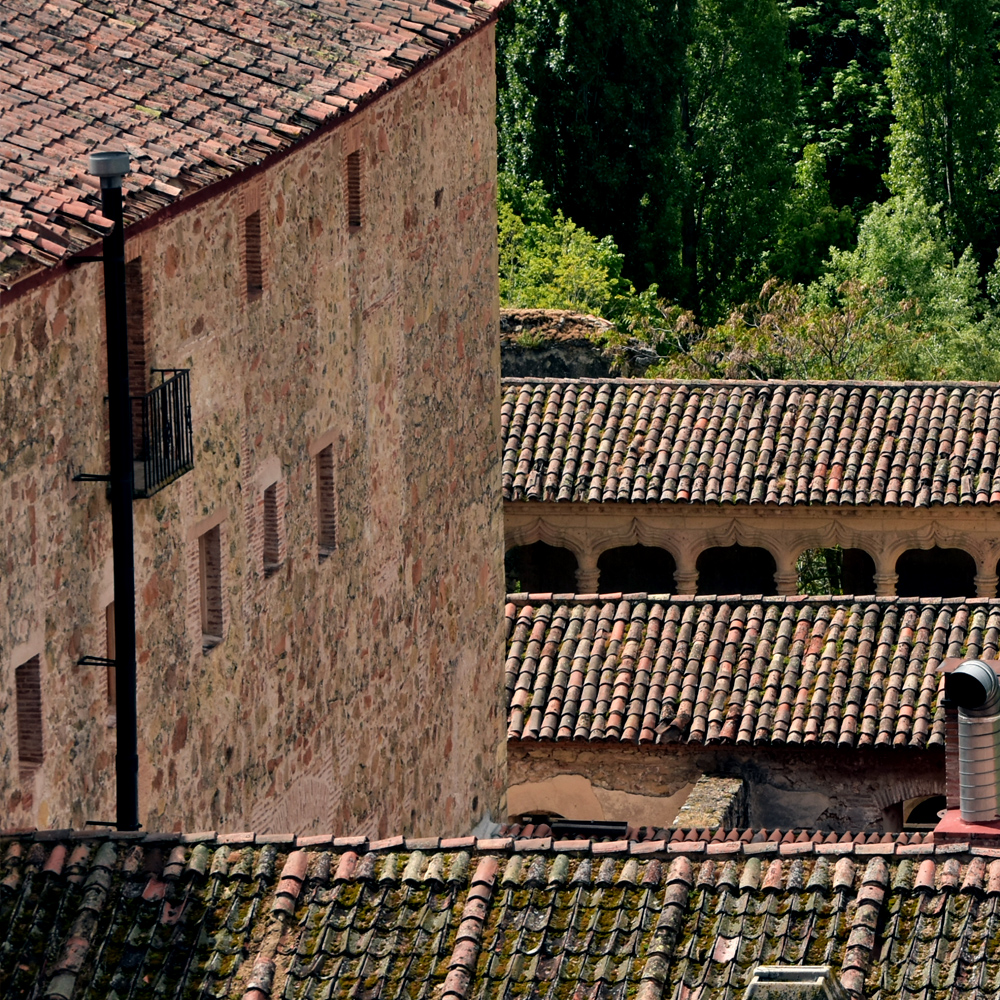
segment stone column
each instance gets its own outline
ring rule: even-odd
[[[599,580],[599,571],[597,565],[598,554],[592,552],[588,552],[578,558],[578,565],[576,573],[577,594],[597,593]]]
[[[872,557],[875,563],[874,581],[876,596],[896,596],[898,580],[898,575],[895,570],[895,560],[890,558],[883,554],[872,553]]]
[[[696,557],[694,553],[686,551],[681,551],[678,556],[675,572],[675,594],[688,595],[697,593],[698,573],[696,566]]]
[[[787,552],[774,553],[776,564],[774,579],[776,593],[781,596],[793,596],[797,594],[798,581],[797,556]]]
[[[997,597],[998,577],[997,573],[988,564],[985,568],[981,563],[974,578],[977,597],[993,598]]]

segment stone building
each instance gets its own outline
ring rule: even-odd
[[[503,416],[505,534],[509,559],[527,591],[797,594],[799,582],[798,561],[803,552],[838,547],[843,554],[843,593],[912,597],[997,596],[1000,543],[996,506],[1000,501],[1000,386],[965,383],[819,383],[505,379]]]
[[[102,267],[71,260],[97,251],[107,225],[86,159],[92,147],[127,148],[133,163],[124,186],[132,396],[141,397],[178,369],[189,370],[195,468],[135,505],[141,818],[146,828],[465,832],[503,811],[505,772],[500,684],[502,527],[498,475],[498,386],[493,19],[503,0],[352,0],[348,4],[78,2],[31,2],[0,12],[4,57],[0,125],[0,369],[0,515],[4,528],[0,645],[0,792],[5,826],[75,827],[113,815],[115,726],[112,677],[86,657],[106,657],[113,613],[109,508],[103,485],[74,478],[107,470]]]
[[[716,800],[735,793],[745,798],[744,822],[725,823],[725,804],[717,800],[716,824],[816,831],[894,831],[934,827],[946,790],[946,718],[941,696],[941,667],[952,657],[996,657],[1000,639],[1000,603],[986,599],[906,601],[886,598],[649,597],[643,594],[588,596],[521,594],[507,598],[507,658],[509,803],[511,813],[626,821],[632,826],[710,826],[684,817],[692,791],[706,775],[740,779],[735,788],[711,790]]]
[[[509,599],[507,669],[510,811],[669,826],[699,780],[711,774],[742,779],[751,825],[818,830],[932,828],[945,801],[944,713],[939,669],[946,658],[998,655],[998,615],[1000,386],[979,384],[716,382],[510,378],[504,380],[504,504]],[[836,564],[826,579],[834,597],[795,596],[807,586],[804,557]]]

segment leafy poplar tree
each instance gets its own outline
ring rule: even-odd
[[[832,206],[850,208],[856,219],[864,216],[873,202],[883,202],[889,193],[882,179],[889,166],[888,134],[891,120],[891,100],[885,77],[889,64],[889,46],[878,10],[878,0],[779,0],[790,21],[790,44],[802,79],[795,126],[799,141],[822,157]]]
[[[677,297],[700,318],[714,319],[725,311],[727,305],[744,294],[780,222],[793,178],[789,145],[797,82],[787,44],[787,21],[774,0],[693,0],[683,8],[690,21],[679,96],[681,127],[666,184],[680,183],[683,284]]]
[[[498,26],[498,128],[500,169],[511,174],[522,187],[539,180],[557,205],[590,232],[611,234],[626,257],[634,280],[643,286],[670,267],[669,253],[673,188],[665,181],[669,173],[665,160],[677,125],[677,86],[683,45],[679,16],[673,5],[653,0],[520,0],[503,11]]]
[[[889,184],[895,193],[919,196],[929,205],[939,205],[955,256],[971,244],[984,273],[993,263],[1000,236],[1000,202],[994,189],[999,161],[997,147],[1000,120],[997,31],[998,3],[994,0],[880,0],[879,8],[890,44],[891,62],[888,78],[893,100]]]
[[[589,232],[610,234],[624,256],[626,274],[640,287],[656,281],[664,294],[714,318],[733,298],[742,296],[784,210],[792,175],[788,130],[794,113],[795,75],[787,45],[787,21],[774,0],[520,0],[505,12],[498,31],[500,165],[523,185],[539,179],[561,209]]]

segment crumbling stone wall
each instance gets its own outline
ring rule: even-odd
[[[342,123],[221,189],[195,195],[127,233],[127,258],[141,263],[147,365],[190,368],[197,468],[150,499],[135,503],[141,818],[146,829],[237,829],[434,834],[468,831],[486,815],[502,816],[505,779],[501,683],[502,526],[500,509],[493,36],[489,27]],[[5,529],[0,626],[0,790],[5,826],[73,827],[114,816],[114,728],[104,669],[77,666],[81,655],[105,655],[105,609],[111,598],[110,513],[103,486],[72,483],[73,474],[107,467],[102,269],[89,265],[51,275],[5,300],[0,326],[0,513]],[[18,766],[15,667],[39,655],[44,717],[44,760],[24,778]],[[223,641],[203,654],[198,539],[219,528]],[[319,551],[316,454],[332,445],[337,545],[332,552]],[[275,565],[264,567],[263,490],[272,486],[282,524]],[[348,225],[346,160],[360,154],[363,224]]]
[[[739,810],[747,826],[772,829],[811,829],[825,831],[871,831],[883,829],[883,810],[894,803],[918,795],[944,792],[945,756],[940,750],[917,751],[869,749],[846,751],[833,747],[745,747],[692,745],[642,746],[609,743],[600,744],[511,741],[507,746],[510,786],[522,786],[549,781],[557,775],[581,774],[597,788],[646,797],[650,809],[656,797],[668,799],[706,775],[741,778],[745,786],[745,799]],[[626,816],[604,815],[607,820],[625,820],[634,825],[658,825],[640,813]]]

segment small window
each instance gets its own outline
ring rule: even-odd
[[[281,525],[278,491],[278,484],[275,483],[265,489],[263,500],[263,529],[264,535],[263,562],[264,576],[268,577],[274,574],[280,567],[283,560]]]
[[[110,602],[105,609],[106,649],[106,659],[114,662],[116,655],[114,602]],[[116,668],[113,663],[109,663],[106,668],[107,694],[107,703],[112,712],[116,709]]]
[[[263,267],[261,237],[261,216],[258,209],[247,216],[245,224],[246,276],[248,297],[252,299],[258,297],[263,291]]]
[[[318,550],[320,563],[332,554],[336,547],[336,503],[334,487],[334,467],[333,446],[329,445],[321,450],[316,457],[316,476],[317,486]]]
[[[18,760],[22,771],[30,771],[42,764],[44,759],[41,684],[39,656],[34,656],[15,670],[17,733]]]
[[[359,229],[362,225],[363,220],[362,201],[361,160],[360,150],[349,154],[347,158],[347,192],[349,229]]]
[[[223,641],[223,592],[221,574],[221,535],[219,525],[205,532],[199,539],[200,581],[200,599],[203,651],[207,651]]]

